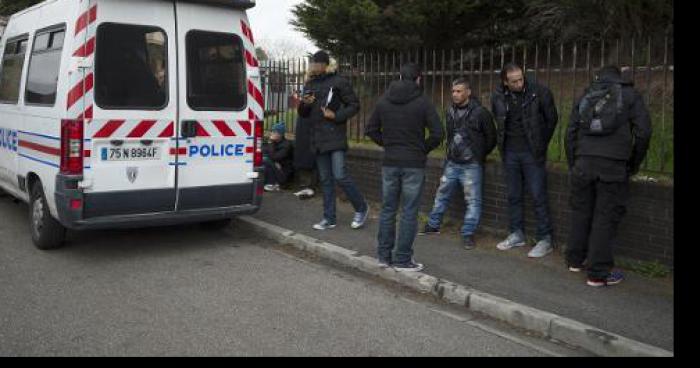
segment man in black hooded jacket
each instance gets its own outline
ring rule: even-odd
[[[586,259],[588,264],[588,284],[595,287],[619,284],[623,279],[622,272],[614,271],[613,242],[618,225],[625,213],[628,196],[629,177],[637,173],[648,149],[652,131],[650,117],[642,96],[633,88],[633,84],[623,80],[619,68],[610,65],[600,70],[591,86],[573,108],[565,142],[567,157],[571,175],[571,194],[570,199],[572,211],[570,235],[566,255],[569,271],[581,272]]]
[[[379,100],[366,128],[366,133],[375,143],[384,148],[383,173],[383,205],[380,217],[380,228],[378,236],[378,260],[380,264],[387,267],[392,264],[397,271],[421,271],[423,266],[413,260],[413,246],[418,226],[418,212],[425,181],[425,167],[428,153],[438,147],[443,139],[444,133],[438,114],[435,108],[420,88],[421,72],[417,64],[410,63],[401,67],[399,81],[393,82],[384,96]],[[396,229],[396,219],[400,200],[403,208],[397,242]],[[429,138],[425,138],[426,127],[429,131]],[[396,247],[395,258],[391,255]]]

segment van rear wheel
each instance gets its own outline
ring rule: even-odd
[[[45,250],[49,250],[61,248],[64,244],[65,240],[66,230],[57,220],[52,217],[44,193],[41,183],[37,181],[32,187],[29,208],[29,212],[30,226],[33,243],[38,249]]]
[[[231,224],[232,220],[233,219],[226,219],[222,220],[218,220],[214,221],[204,222],[200,224],[204,229],[209,230],[220,230],[225,228]]]

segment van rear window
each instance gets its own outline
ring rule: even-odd
[[[24,63],[27,43],[27,37],[7,41],[2,61],[2,68],[0,74],[0,103],[16,104],[19,99],[20,85]]]
[[[247,105],[246,67],[243,54],[243,44],[241,38],[234,34],[208,32],[200,31],[189,31],[186,38],[188,82],[187,89],[187,98],[188,104],[193,110],[226,111],[236,111],[243,110]]]
[[[167,40],[165,32],[159,28],[148,26],[129,25],[109,23],[103,23],[98,27],[97,36],[95,70],[95,97],[97,105],[104,109],[122,109],[159,110],[167,106],[168,96],[167,53]]]

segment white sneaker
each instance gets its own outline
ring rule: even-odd
[[[525,241],[524,236],[521,231],[512,234],[505,240],[497,245],[497,249],[502,251],[506,251],[516,247],[522,247],[526,245]]]
[[[304,189],[293,194],[297,197],[301,199],[304,198],[309,198],[314,196],[315,194],[314,190],[307,188],[308,189]]]
[[[320,222],[320,223],[313,225],[313,229],[321,231],[326,230],[333,229],[337,226],[336,224],[332,224],[328,221],[325,219]]]
[[[550,237],[546,237],[546,238],[539,241],[533,249],[529,252],[528,257],[531,258],[542,258],[552,253],[553,252],[553,248]]]
[[[275,185],[269,184],[264,186],[264,190],[267,192],[278,192],[280,191],[280,187],[279,185]]]
[[[351,224],[351,228],[354,229],[358,229],[364,226],[369,216],[369,212],[370,210],[368,205],[367,208],[365,212],[356,212],[354,218],[353,222]]]

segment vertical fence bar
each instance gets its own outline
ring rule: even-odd
[[[547,63],[546,67],[547,77],[547,85],[551,87],[551,41],[548,41],[547,48]]]
[[[559,75],[559,98],[558,105],[561,107],[557,110],[562,111],[564,94],[564,70],[565,66],[564,49],[564,45],[562,42],[560,45],[560,52]],[[563,153],[562,134],[561,124],[558,124],[557,131],[557,141],[559,150],[558,155],[558,161],[561,162]]]
[[[534,67],[535,71],[535,78],[539,83],[539,43],[537,43],[536,42],[535,47]]]
[[[444,110],[445,105],[444,100],[445,84],[444,86],[445,79],[446,69],[445,71],[446,53],[444,49],[441,52],[441,62],[440,89],[441,109]]]
[[[522,65],[523,67],[523,71],[526,72],[527,70],[527,45],[523,45],[523,61]]]
[[[646,97],[647,107],[651,103],[652,81],[652,38],[650,37],[648,38],[647,49],[648,50],[647,57],[647,64],[646,69],[647,67]]]
[[[432,69],[432,86],[431,91],[432,89],[431,97],[431,101],[434,105],[435,103],[435,90],[437,82],[437,75],[436,71],[437,67],[437,53],[435,49],[433,49],[433,55],[431,71]]]
[[[573,73],[572,80],[572,99],[568,109],[561,112],[561,116],[568,116],[568,112],[572,110],[573,106],[576,102],[577,94],[577,66],[578,48],[577,42],[574,42],[573,51],[573,56],[572,69]],[[557,124],[566,127],[562,129],[561,135],[564,136],[568,127],[569,122],[568,119],[560,119],[564,121]],[[562,144],[561,150],[565,153],[564,144]]]
[[[479,84],[480,92],[481,94],[482,84],[483,71],[484,63],[484,57],[483,48],[480,48],[480,61],[479,80]],[[491,48],[491,61],[493,61],[493,48]],[[492,76],[491,74],[490,89],[491,91],[492,89]]]
[[[664,41],[664,50],[663,73],[663,79],[664,79],[662,91],[661,124],[662,135],[661,144],[661,160],[660,171],[665,173],[666,163],[665,159],[667,146],[666,148],[666,109],[667,99],[668,77],[668,72],[669,68],[668,61],[668,35],[666,35]]]
[[[591,80],[591,45],[590,41],[588,41],[587,46],[586,65],[587,74],[587,78],[586,82],[589,83]]]

